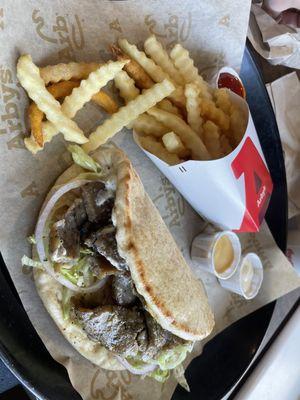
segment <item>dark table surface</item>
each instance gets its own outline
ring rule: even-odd
[[[0,400],[30,400],[30,398],[23,388],[19,383],[17,379],[6,367],[0,359]]]
[[[19,383],[17,379],[15,377],[5,366],[1,360],[0,361],[0,393],[2,393],[14,387],[15,386]]]

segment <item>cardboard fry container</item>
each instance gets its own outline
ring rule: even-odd
[[[273,188],[271,177],[267,166],[253,121],[246,101],[241,97],[230,91],[232,101],[245,115],[247,122],[246,130],[240,143],[231,153],[220,159],[207,161],[189,160],[173,166],[169,165],[152,154],[140,147],[190,204],[201,216],[224,229],[234,230],[238,232],[254,232],[258,231],[267,209]],[[238,78],[238,74],[230,68],[225,67],[220,70],[218,76],[223,72],[229,73]],[[138,135],[134,134],[135,141],[139,144]]]

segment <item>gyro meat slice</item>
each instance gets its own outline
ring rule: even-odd
[[[82,188],[82,196],[85,208],[86,208],[88,219],[91,222],[105,222],[110,220],[111,216],[111,212],[113,207],[114,201],[114,194],[112,190],[107,190],[105,184],[102,182],[96,181],[98,182],[92,182],[85,184]]]
[[[114,276],[112,284],[112,294],[114,299],[118,305],[125,306],[133,305],[137,300],[138,299],[136,293],[133,282],[129,274],[120,274]]]
[[[70,263],[74,262],[79,259],[80,251],[80,237],[79,232],[75,226],[69,223],[64,219],[62,219],[53,224],[50,233],[50,239],[49,243],[50,255],[52,261],[59,263]]]
[[[143,353],[141,357],[143,361],[147,361],[152,359],[159,354],[161,350],[174,347],[176,345],[185,343],[184,340],[174,335],[170,332],[162,328],[150,314],[146,311],[144,312],[145,322],[145,330],[139,334],[138,339],[140,349]]]
[[[86,333],[91,340],[99,342],[108,349],[124,357],[132,356],[133,357],[137,355],[139,349],[137,339],[138,334],[142,331],[144,326],[142,313],[136,309],[129,309],[119,306],[107,305],[105,306],[99,306],[92,310],[80,308],[75,309],[75,315]]]
[[[87,213],[82,199],[81,198],[77,198],[71,206],[70,206],[65,215],[65,218],[68,220],[73,221],[77,228],[80,228],[87,219]]]
[[[50,231],[50,238],[49,242],[50,256],[52,261],[60,263],[72,263],[79,259],[80,253],[80,226],[88,219],[82,199],[76,199],[67,211],[62,219],[54,223]]]
[[[113,225],[109,225],[100,229],[96,232],[93,232],[85,241],[85,245],[92,249],[106,258],[113,265],[118,269],[123,271],[128,269],[126,261],[119,255],[117,246],[116,237],[115,239],[116,230]]]
[[[155,357],[166,344],[171,340],[172,334],[168,331],[164,330],[151,316],[149,313],[145,312],[146,325],[148,342],[142,358],[145,361]]]
[[[97,255],[91,255],[86,257],[86,261],[90,266],[91,271],[93,275],[97,277],[99,279],[101,279],[107,276],[112,275],[119,273],[119,271],[107,261],[104,257]]]

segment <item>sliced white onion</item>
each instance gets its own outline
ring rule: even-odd
[[[128,370],[130,372],[137,375],[144,375],[152,372],[156,369],[157,365],[153,364],[145,364],[145,366],[141,368],[136,368],[130,364],[127,360],[117,355],[115,356],[122,366]]]
[[[61,284],[74,291],[85,293],[94,291],[102,287],[107,281],[108,277],[102,279],[97,281],[90,286],[85,288],[77,286],[71,282],[58,272],[54,271],[51,263],[47,259],[47,255],[46,255],[43,237],[46,223],[50,214],[54,207],[57,202],[63,195],[71,190],[78,188],[91,181],[86,179],[81,179],[77,180],[74,180],[60,186],[50,198],[39,216],[35,231],[36,247],[39,258],[43,265],[46,271],[55,279]]]

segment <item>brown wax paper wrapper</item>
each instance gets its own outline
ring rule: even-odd
[[[40,153],[34,156],[24,149],[23,136],[28,130],[26,119],[27,96],[17,81],[15,65],[20,54],[29,52],[38,65],[68,61],[95,61],[111,58],[106,47],[122,35],[137,44],[153,32],[169,48],[178,41],[188,48],[204,76],[210,77],[223,65],[230,65],[238,70],[241,62],[247,29],[250,1],[237,2],[216,0],[208,2],[203,0],[173,1],[83,1],[16,1],[3,0],[0,9],[0,34],[1,40],[0,65],[1,103],[0,150],[1,164],[0,181],[1,187],[0,242],[2,254],[24,306],[33,324],[52,356],[67,368],[72,384],[84,399],[170,399],[177,382],[172,378],[164,385],[148,378],[142,379],[127,372],[111,372],[96,367],[78,354],[64,338],[46,312],[36,292],[30,268],[22,268],[20,260],[23,254],[30,255],[30,247],[25,238],[33,233],[39,210],[48,191],[58,176],[69,166],[71,161],[63,139],[59,136]],[[245,249],[256,251],[264,261],[265,277],[262,289],[255,300],[247,301],[222,289],[213,276],[208,275],[192,265],[189,254],[190,243],[194,236],[200,232],[204,224],[202,220],[159,172],[133,141],[131,132],[125,129],[113,139],[129,156],[141,177],[146,189],[156,205],[188,262],[205,285],[216,318],[215,334],[245,315],[299,286],[299,280],[285,257],[277,248],[267,227],[263,226],[259,234],[244,235]],[[93,104],[89,104],[75,116],[78,124],[88,133],[98,125],[105,113]],[[201,351],[202,344],[198,343],[186,364]]]
[[[283,65],[292,68],[300,69],[300,28],[286,25],[282,23],[279,23],[262,8],[262,1],[256,4],[252,4],[251,11],[251,17],[249,23],[248,37],[256,51],[269,62],[274,65]]]

